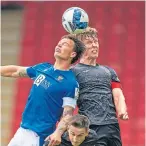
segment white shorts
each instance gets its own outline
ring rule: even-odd
[[[39,141],[40,137],[34,132],[28,129],[23,129],[25,128],[20,127],[15,134],[14,137],[13,137],[8,145],[9,146],[39,146]]]

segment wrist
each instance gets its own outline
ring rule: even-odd
[[[64,132],[63,130],[57,129],[56,129],[54,133],[61,137]]]

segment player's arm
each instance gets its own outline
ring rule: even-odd
[[[111,81],[112,79],[111,85],[113,97],[115,105],[116,110],[119,118],[123,120],[127,120],[129,119],[127,111],[127,108],[124,95],[123,94],[121,84],[119,79],[115,71],[111,68],[107,67],[109,70],[111,74]]]
[[[46,138],[45,141],[49,141],[48,140],[50,141],[48,145],[48,146],[52,146],[59,145],[61,142],[61,137],[63,133],[67,130],[68,124],[70,120],[70,118],[71,118],[73,114],[74,108],[70,106],[65,106],[64,109],[62,117],[59,123],[58,124],[58,125],[54,133]]]
[[[58,124],[58,125],[55,131],[56,132],[60,134],[61,137],[62,135],[67,129],[67,127],[71,117],[72,117],[74,110],[74,108],[70,106],[65,106],[64,109],[62,117],[59,123]]]
[[[121,88],[114,88],[112,91],[115,105],[117,113],[118,113],[118,117],[123,120],[128,120],[129,119],[127,111],[127,105],[126,107],[125,97],[124,96]]]
[[[18,66],[12,65],[9,65],[5,66],[1,66],[0,68],[0,72],[1,76],[8,77],[12,77],[16,78],[21,77],[28,77],[27,73],[26,69],[27,71],[27,67]]]
[[[66,89],[65,97],[63,99],[63,104],[62,106],[64,109],[61,120],[60,121],[58,124],[58,125],[55,131],[52,135],[48,136],[45,141],[50,140],[50,142],[48,146],[52,146],[59,145],[61,142],[61,137],[63,133],[67,130],[68,124],[73,114],[73,112],[76,106],[77,99],[79,95],[79,87],[77,83],[74,87],[74,83],[71,87],[71,83],[70,86],[67,86]]]

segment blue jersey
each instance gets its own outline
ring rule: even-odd
[[[22,118],[21,127],[32,130],[38,134],[40,136],[47,135],[47,136],[51,134],[55,129],[56,123],[60,118],[62,114],[63,111],[63,107],[67,105],[72,107],[75,108],[76,104],[76,100],[78,96],[78,84],[74,75],[72,71],[71,70],[65,71],[54,69],[53,65],[52,65],[48,63],[43,63],[27,68],[27,72],[28,76],[34,80],[29,96],[27,102],[25,109],[23,113]]]

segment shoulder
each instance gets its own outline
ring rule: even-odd
[[[67,83],[72,86],[75,87],[73,86],[78,87],[79,85],[75,75],[73,71],[71,69],[70,73],[70,77],[69,75],[68,82]]]
[[[33,66],[33,68],[37,68],[35,69],[39,68],[43,68],[50,67],[52,66],[52,64],[45,62],[41,63],[40,63]]]
[[[71,66],[71,69],[73,72],[78,70],[81,69],[82,65],[79,63],[73,66]]]
[[[100,65],[100,67],[104,69],[109,72],[110,72],[111,75],[117,75],[116,71],[111,67],[104,65]]]
[[[34,70],[42,72],[47,69],[48,69],[53,66],[52,64],[45,62],[44,63],[40,63],[30,67],[31,68]]]
[[[86,138],[84,142],[83,142],[81,146],[87,146],[91,145],[94,146],[96,143],[97,139],[97,135],[95,131],[90,129],[89,134]]]
[[[112,80],[113,81],[120,82],[120,81],[116,72],[114,69],[108,66],[103,66],[110,72]]]
[[[68,77],[69,81],[76,82],[77,80],[74,72],[71,68],[69,71]]]
[[[104,67],[110,71],[111,72],[115,72],[115,70],[111,67],[104,65],[101,66]]]
[[[81,74],[81,72],[89,68],[88,67],[88,66],[84,64],[79,63],[77,64],[73,66],[72,66],[71,70],[72,70],[76,77],[80,74]]]
[[[95,131],[91,129],[90,128],[89,135],[88,137],[91,138],[95,138],[97,135]]]

